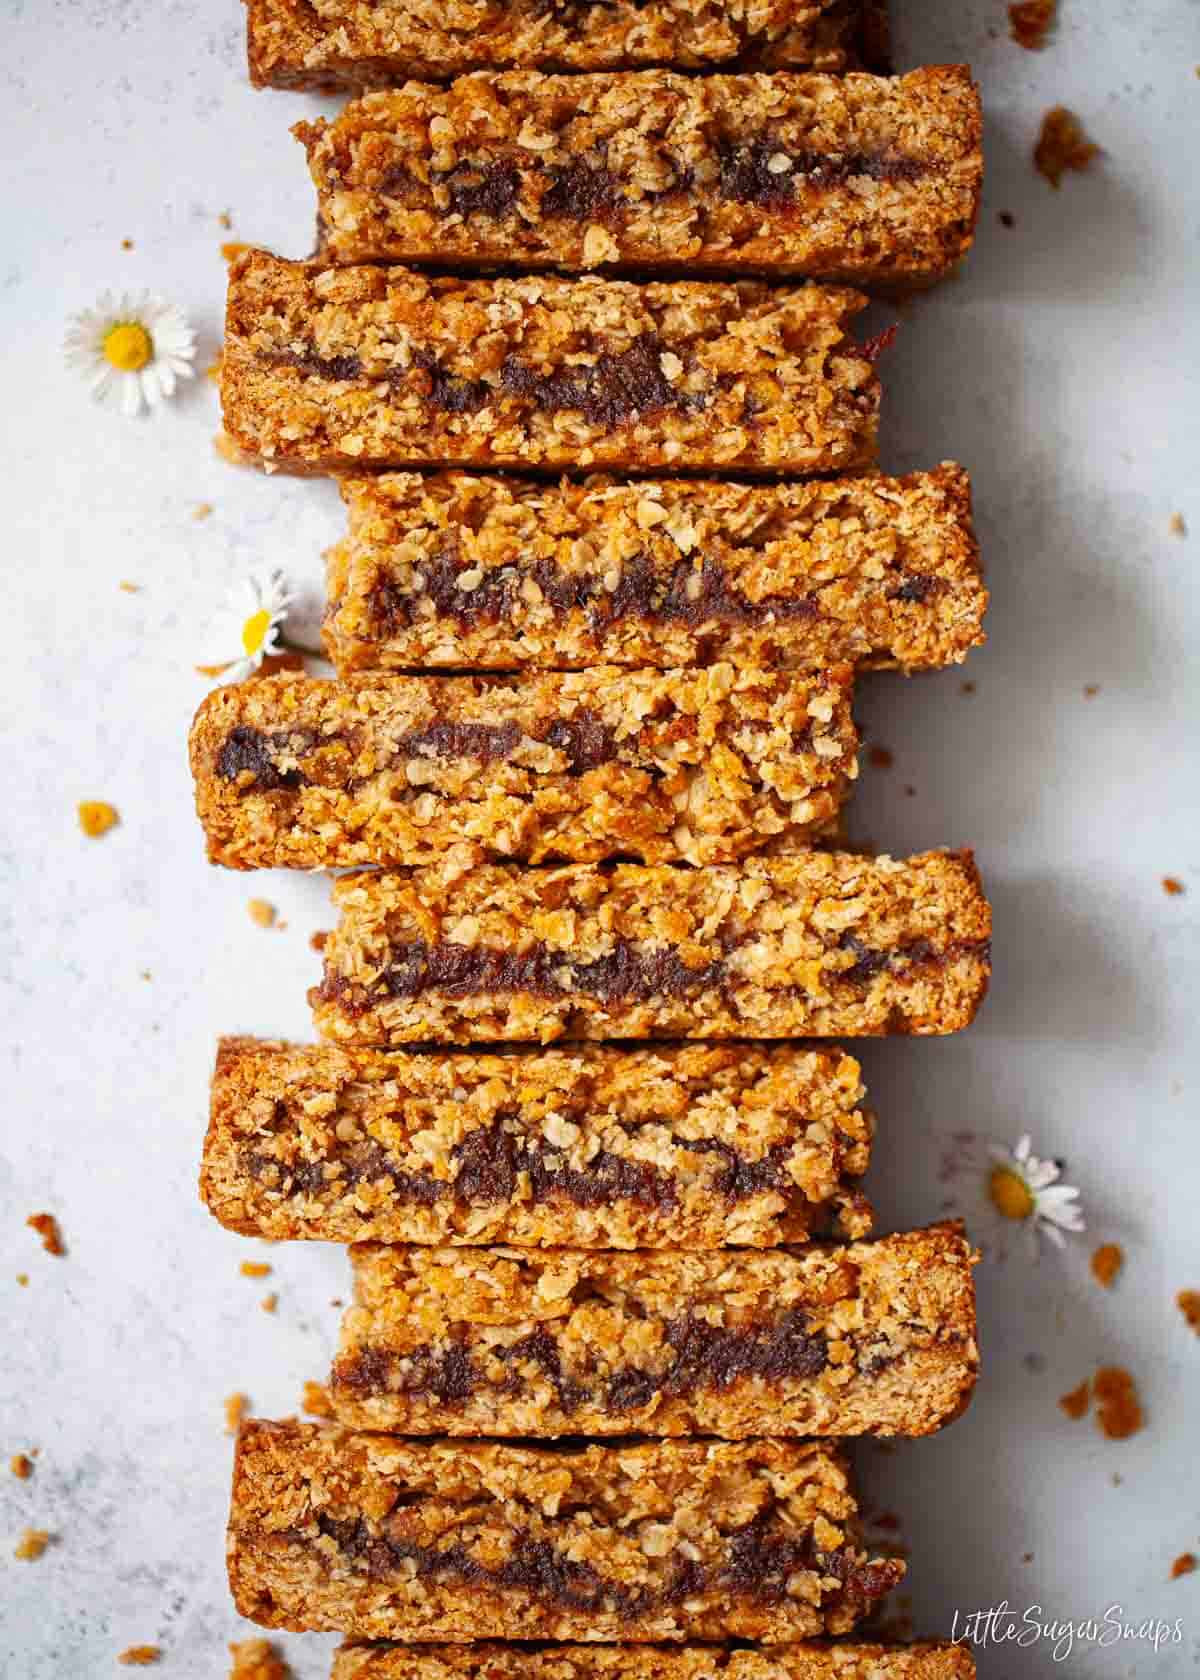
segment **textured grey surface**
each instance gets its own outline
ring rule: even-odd
[[[986,1374],[967,1418],[932,1442],[859,1454],[879,1507],[902,1513],[917,1626],[947,1634],[954,1613],[1001,1602],[1077,1620],[1122,1602],[1130,1617],[1184,1618],[1180,1645],[1081,1646],[1057,1664],[1047,1643],[985,1652],[983,1675],[1184,1675],[1197,1660],[1200,1576],[1169,1582],[1174,1555],[1200,1544],[1194,1425],[1200,1350],[1172,1305],[1177,1289],[1200,1286],[1195,1186],[1197,1055],[1196,647],[1200,534],[1195,405],[1199,10],[1192,0],[1066,0],[1054,44],[1035,57],[1007,40],[1002,0],[899,1],[901,62],[971,59],[988,105],[988,188],[977,253],[959,280],[911,306],[886,364],[885,463],[905,468],[956,455],[974,471],[993,602],[990,645],[962,673],[871,681],[859,710],[895,766],[864,773],[855,830],[891,850],[974,841],[997,905],[995,991],[975,1031],[954,1042],[870,1046],[863,1055],[882,1125],[870,1187],[889,1225],[920,1223],[973,1196],[978,1175],[937,1181],[949,1133],[1013,1140],[1025,1129],[1084,1188],[1090,1236],[1033,1267],[1018,1244],[980,1269]],[[9,0],[2,8],[6,204],[2,278],[10,611],[3,738],[5,1123],[0,1170],[0,1452],[42,1448],[31,1482],[0,1476],[0,1674],[20,1680],[106,1675],[130,1642],[163,1644],[162,1674],[195,1680],[225,1673],[225,1641],[245,1636],[224,1591],[221,1544],[229,1458],[221,1400],[240,1388],[263,1414],[284,1414],[327,1362],[347,1271],[336,1249],[250,1245],[220,1231],[199,1208],[194,1187],[212,1042],[222,1029],[308,1035],[303,995],[318,966],[307,937],[328,918],[321,881],[210,872],[192,815],[183,741],[225,585],[253,564],[278,564],[314,588],[340,516],[332,487],[238,473],[214,456],[215,393],[201,381],[158,420],[133,425],[94,410],[58,361],[65,317],[108,285],[157,286],[191,311],[208,361],[220,332],[223,238],[304,253],[312,222],[301,153],[285,129],[317,101],[251,92],[244,80],[236,0]],[[1062,1416],[1055,1398],[1110,1359],[1138,1375],[1150,1424],[1124,1446]],[[1052,193],[1027,161],[1041,111],[1060,100],[1079,111],[1106,157]],[[1101,1237],[1123,1242],[1129,1263],[1111,1296],[1088,1279],[1087,1254]],[[78,835],[74,805],[87,796],[113,800],[123,825],[98,843]],[[41,1207],[60,1215],[70,1254],[48,1258],[23,1220]],[[301,1680],[326,1673],[328,1640],[284,1640]],[[38,1563],[13,1562],[12,1543],[27,1524],[59,1537]],[[250,896],[273,900],[289,926],[263,932],[246,915]],[[244,1257],[270,1259],[270,1280],[239,1278]],[[1163,896],[1166,873],[1188,883],[1187,897]],[[1168,532],[1174,510],[1190,520],[1188,541]]]

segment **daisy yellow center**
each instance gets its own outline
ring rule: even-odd
[[[114,369],[127,373],[141,371],[153,358],[153,342],[150,335],[143,326],[135,322],[115,324],[104,336],[102,347],[104,356]]]
[[[261,609],[245,620],[242,629],[242,645],[247,656],[252,657],[261,651],[271,625],[271,615],[267,610]]]
[[[1035,1204],[1033,1195],[1024,1179],[1009,1167],[1000,1165],[994,1168],[989,1177],[988,1191],[991,1202],[998,1212],[1007,1219],[1019,1222],[1029,1218],[1034,1211]]]

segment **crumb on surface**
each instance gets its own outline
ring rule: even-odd
[[[1019,45],[1029,50],[1039,50],[1045,46],[1047,37],[1055,17],[1057,0],[1018,0],[1008,7],[1011,38]]]
[[[218,225],[225,230],[230,230],[233,225],[233,221],[232,214],[228,211],[221,211],[217,217]]]
[[[226,1431],[230,1436],[236,1436],[248,1405],[248,1398],[244,1393],[235,1392],[227,1396],[224,1402],[224,1412]]]
[[[39,1212],[29,1216],[26,1221],[27,1226],[36,1231],[41,1238],[43,1249],[51,1255],[60,1257],[66,1255],[66,1249],[62,1239],[61,1230],[55,1217],[47,1212]]]
[[[245,242],[239,241],[228,241],[222,243],[220,249],[222,257],[226,263],[231,263],[244,253],[253,250],[252,246]]]
[[[140,592],[141,586],[131,580],[121,579],[118,586],[121,591],[127,593],[136,593]]]
[[[1124,1254],[1120,1245],[1112,1243],[1099,1245],[1091,1257],[1090,1266],[1093,1277],[1102,1287],[1111,1288],[1124,1264]]]
[[[1162,881],[1163,891],[1169,896],[1182,896],[1186,890],[1182,881],[1173,876],[1163,876]]]
[[[1200,1291],[1190,1290],[1180,1291],[1176,1297],[1177,1305],[1187,1324],[1194,1332],[1200,1335]]]
[[[131,1646],[118,1655],[117,1662],[122,1665],[147,1667],[156,1664],[162,1656],[161,1648],[155,1645],[144,1644]]]
[[[262,1310],[267,1313],[272,1314],[276,1311],[279,1297],[277,1293],[273,1292],[265,1296],[260,1303]]]
[[[898,323],[894,323],[864,341],[859,348],[859,353],[869,362],[874,364],[885,351],[891,347],[897,336],[899,329]]]
[[[273,1645],[266,1639],[256,1638],[231,1644],[229,1648],[233,1661],[228,1680],[292,1680],[291,1670]]]
[[[1100,148],[1088,140],[1078,118],[1066,108],[1059,106],[1051,109],[1044,116],[1033,156],[1035,168],[1056,190],[1060,185],[1062,176],[1068,170],[1079,172],[1087,170],[1094,158],[1100,154]]]
[[[27,1480],[32,1476],[34,1467],[31,1457],[24,1453],[18,1453],[11,1458],[9,1466],[11,1473],[20,1480]]]
[[[134,242],[132,238],[126,237],[121,239],[121,250],[130,251],[134,249]]]
[[[1123,1367],[1102,1367],[1093,1380],[1093,1388],[1096,1404],[1097,1421],[1103,1433],[1111,1440],[1122,1440],[1131,1436],[1142,1428],[1145,1420],[1132,1375]]]
[[[892,751],[882,746],[875,746],[870,749],[868,755],[869,762],[873,767],[883,769],[890,768],[894,762],[894,755]]]
[[[192,516],[195,521],[202,521],[210,517],[214,510],[212,503],[203,501],[196,504],[193,509]]]
[[[1172,1563],[1170,1577],[1173,1580],[1194,1572],[1197,1568],[1197,1558],[1192,1552],[1182,1552]]]
[[[965,680],[960,685],[961,692],[966,695],[975,694],[977,686],[973,680]]]
[[[77,810],[79,826],[84,834],[90,838],[101,837],[118,824],[119,814],[116,808],[108,802],[95,800],[80,801]]]
[[[259,1279],[269,1276],[273,1269],[270,1263],[244,1260],[240,1263],[239,1270],[242,1277]]]
[[[1077,1421],[1084,1417],[1088,1409],[1090,1398],[1090,1381],[1085,1379],[1078,1387],[1060,1397],[1058,1403],[1063,1412],[1071,1419]]]
[[[23,1532],[14,1550],[14,1558],[23,1561],[35,1561],[43,1555],[53,1538],[49,1531],[27,1528]]]
[[[1010,229],[1014,228],[1016,224],[1016,219],[1012,212],[1005,210],[1001,210],[998,214],[998,220],[1005,228]]]
[[[1176,511],[1171,514],[1169,522],[1169,530],[1172,535],[1182,538],[1187,536],[1188,530],[1186,520],[1181,512]]]
[[[916,793],[916,787],[912,784],[905,784],[903,791],[906,797],[915,797]]]
[[[308,1415],[328,1419],[333,1417],[333,1408],[328,1391],[324,1385],[314,1381],[306,1381],[303,1386],[302,1395],[302,1409]]]
[[[1100,685],[1095,683],[1089,683],[1084,686],[1083,693],[1086,698],[1094,698],[1101,690]]]
[[[23,1272],[16,1274],[16,1282],[21,1287],[28,1287],[29,1281],[29,1275]]]
[[[1027,1564],[1034,1562],[1034,1553],[1032,1551],[1022,1554],[1022,1563]]]
[[[312,950],[318,953],[323,952],[330,934],[326,931],[316,931],[310,937],[309,944]]]
[[[276,919],[276,908],[266,900],[256,898],[250,900],[247,907],[251,920],[258,926],[262,928],[270,928],[274,926]]]

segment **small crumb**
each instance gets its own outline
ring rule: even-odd
[[[340,1309],[345,1305],[341,1298],[331,1298],[330,1304],[331,1308]]]
[[[9,1467],[12,1474],[18,1479],[27,1480],[32,1476],[34,1467],[32,1459],[26,1453],[18,1453],[11,1458]]]
[[[132,594],[140,592],[141,586],[133,581],[123,579],[119,581],[119,589],[123,592]]]
[[[230,1651],[233,1661],[228,1680],[292,1680],[292,1671],[271,1643],[265,1639],[256,1638],[230,1645]]]
[[[116,808],[107,801],[80,801],[77,810],[78,822],[83,833],[90,838],[97,838],[103,836],[119,823],[119,814]]]
[[[894,323],[864,342],[860,347],[860,355],[870,363],[874,364],[885,351],[891,347],[898,333],[898,324]]]
[[[1185,538],[1189,532],[1184,516],[1177,511],[1171,514],[1168,527],[1171,534],[1180,538]]]
[[[332,1418],[334,1414],[330,1396],[324,1385],[313,1381],[306,1381],[303,1387],[302,1396],[302,1408],[305,1413],[322,1418]]]
[[[237,1434],[249,1403],[246,1394],[239,1392],[235,1392],[226,1397],[224,1404],[224,1412],[226,1433],[230,1435]]]
[[[885,1511],[872,1519],[872,1526],[883,1531],[898,1531],[901,1526],[901,1521],[897,1513]]]
[[[252,249],[248,243],[239,241],[228,241],[221,244],[220,249],[221,255],[226,263],[231,263],[244,253]]]
[[[1060,186],[1062,175],[1069,170],[1083,172],[1100,153],[1100,148],[1088,140],[1077,117],[1064,107],[1055,107],[1045,114],[1033,155],[1035,168],[1056,189]]]
[[[1124,1264],[1124,1253],[1119,1245],[1110,1243],[1099,1246],[1092,1255],[1090,1264],[1093,1277],[1102,1287],[1111,1288]]]
[[[1145,1421],[1132,1375],[1122,1367],[1104,1367],[1097,1372],[1093,1384],[1099,1427],[1108,1438],[1114,1440],[1127,1439],[1143,1427]]]
[[[126,237],[121,240],[121,250],[130,251],[134,249],[134,241],[130,238]]]
[[[1092,683],[1084,686],[1083,693],[1085,698],[1093,698],[1102,691],[1099,684]]]
[[[328,940],[329,936],[328,931],[318,931],[311,934],[309,942],[310,946],[316,953],[322,953]]]
[[[1027,1552],[1022,1555],[1022,1562],[1026,1564],[1032,1563],[1034,1560],[1034,1552]]]
[[[1163,891],[1169,896],[1180,896],[1184,894],[1186,889],[1181,880],[1173,876],[1163,876],[1162,881]]]
[[[869,762],[874,768],[885,769],[892,767],[894,763],[894,756],[892,751],[882,746],[877,746],[870,749],[868,755]]]
[[[153,1645],[136,1645],[128,1648],[117,1656],[117,1663],[126,1666],[138,1666],[145,1667],[154,1665],[160,1660],[162,1652],[160,1647]]]
[[[1012,212],[1003,210],[998,213],[998,220],[1005,228],[1010,229],[1014,228],[1016,224],[1016,219]]]
[[[1118,1487],[1123,1485],[1123,1478],[1119,1473],[1115,1472],[1110,1476],[1111,1486]]]
[[[203,521],[210,517],[213,512],[213,505],[209,502],[200,502],[193,507],[192,518],[197,521]]]
[[[1171,1565],[1170,1578],[1174,1580],[1194,1572],[1197,1568],[1197,1558],[1192,1552],[1184,1552],[1177,1557]]]
[[[152,972],[148,969],[139,970],[139,978],[144,982],[150,982],[152,979]]]
[[[273,1292],[263,1298],[260,1304],[263,1311],[270,1314],[275,1313],[278,1302],[278,1294]]]
[[[1200,1335],[1200,1291],[1190,1290],[1182,1290],[1177,1296],[1177,1305],[1187,1324],[1196,1334]]]
[[[1029,50],[1041,50],[1046,44],[1046,38],[1055,18],[1056,0],[1018,0],[1008,7],[1011,38],[1019,45]]]
[[[273,1270],[270,1263],[244,1260],[239,1265],[240,1275],[247,1278],[263,1278],[269,1276]]]
[[[215,665],[198,665],[194,668],[197,673],[207,678],[214,679],[230,668],[232,661]]]
[[[1090,1383],[1086,1378],[1077,1388],[1060,1397],[1058,1403],[1063,1412],[1071,1419],[1077,1421],[1083,1418],[1088,1410],[1090,1395]]]
[[[51,1542],[53,1536],[47,1531],[32,1529],[25,1529],[14,1551],[14,1558],[23,1561],[34,1561],[42,1556]]]
[[[16,1281],[20,1287],[27,1287],[29,1283],[29,1275],[23,1272],[16,1274]]]
[[[261,928],[270,928],[274,926],[276,919],[276,911],[273,905],[263,899],[253,899],[248,902],[248,912],[252,921]]]
[[[960,691],[966,695],[975,694],[978,685],[972,680],[965,680],[960,685]]]
[[[903,790],[905,797],[915,797],[916,789],[913,784],[905,784]]]
[[[1045,1370],[1046,1366],[1046,1361],[1044,1356],[1037,1352],[1029,1352],[1024,1355],[1022,1359],[1023,1366],[1032,1373],[1037,1374]]]
[[[233,226],[233,219],[231,213],[227,211],[219,212],[217,217],[218,225],[225,230],[230,230]]]
[[[26,1225],[36,1231],[41,1238],[43,1249],[50,1255],[62,1257],[66,1252],[59,1225],[55,1217],[49,1213],[41,1212],[29,1216],[26,1221]]]

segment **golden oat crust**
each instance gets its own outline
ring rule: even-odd
[[[947,1033],[969,1025],[984,995],[990,968],[990,914],[971,852],[927,852],[906,860],[819,851],[700,869],[576,866],[525,872],[501,864],[459,869],[452,855],[429,869],[345,876],[333,888],[343,919],[324,945],[324,981],[308,995],[321,1036],[348,1044],[515,1041],[549,1042],[557,1038],[858,1036]]]
[[[238,1611],[268,1627],[339,1631],[361,1638],[470,1641],[482,1636],[591,1641],[749,1638],[770,1644],[850,1630],[904,1575],[899,1559],[869,1557],[858,1541],[856,1504],[844,1458],[836,1449],[818,1443],[686,1441],[544,1449],[480,1443],[410,1442],[322,1425],[250,1421],[240,1431],[234,1471],[228,1543],[229,1577]]]
[[[247,460],[303,473],[423,465],[652,470],[663,466],[793,474],[841,471],[874,464],[880,387],[870,357],[849,335],[849,325],[867,299],[845,288],[770,288],[758,281],[632,282],[535,276],[475,280],[429,276],[400,268],[338,268],[287,261],[250,249],[231,262],[220,386],[229,443]]]
[[[682,1045],[621,1049],[586,1045],[540,1052],[399,1054],[244,1039],[222,1040],[212,1081],[211,1119],[203,1151],[200,1192],[215,1217],[232,1230],[270,1238],[478,1245],[492,1242],[616,1249],[754,1247],[804,1243],[816,1234],[862,1237],[871,1230],[871,1209],[856,1185],[868,1164],[872,1127],[857,1061],[834,1046]]]
[[[377,668],[583,668],[599,664],[656,667],[703,665],[727,659],[740,667],[817,669],[842,662],[912,671],[957,663],[982,640],[987,597],[980,574],[968,474],[951,462],[930,472],[772,485],[689,480],[552,483],[450,472],[431,475],[392,473],[340,481],[349,516],[348,535],[328,552],[325,647],[342,674]]]
[[[801,1251],[613,1254],[573,1250],[447,1249],[358,1244],[352,1251],[356,1299],[345,1315],[330,1390],[337,1419],[348,1427],[401,1434],[506,1437],[714,1435],[721,1438],[928,1435],[962,1413],[979,1370],[970,1251],[960,1225],[947,1224],[863,1243]]]
[[[851,715],[853,672],[849,665],[806,676],[744,670],[722,662],[703,671],[635,672],[603,667],[580,673],[518,677],[362,676],[338,683],[291,674],[219,688],[201,706],[190,733],[191,765],[210,861],[236,868],[331,868],[368,863],[424,864],[465,843],[477,859],[599,861],[618,854],[652,862],[728,862],[754,852],[801,848],[832,828],[857,770],[857,736]]]
[[[299,123],[292,131],[305,146],[318,200],[319,256],[329,263],[402,262],[445,266],[647,270],[814,278],[863,286],[924,286],[946,274],[971,248],[982,183],[982,118],[979,94],[966,65],[920,69],[902,77],[801,75],[685,76],[662,71],[557,77],[526,71],[463,77],[446,87],[414,82],[353,101],[336,119]]]
[[[344,1644],[335,1656],[331,1680],[975,1680],[976,1668],[970,1649],[961,1643],[920,1643],[897,1645],[840,1641],[834,1644],[796,1643],[765,1650],[704,1647],[604,1646],[515,1647],[492,1644],[442,1647]]]

